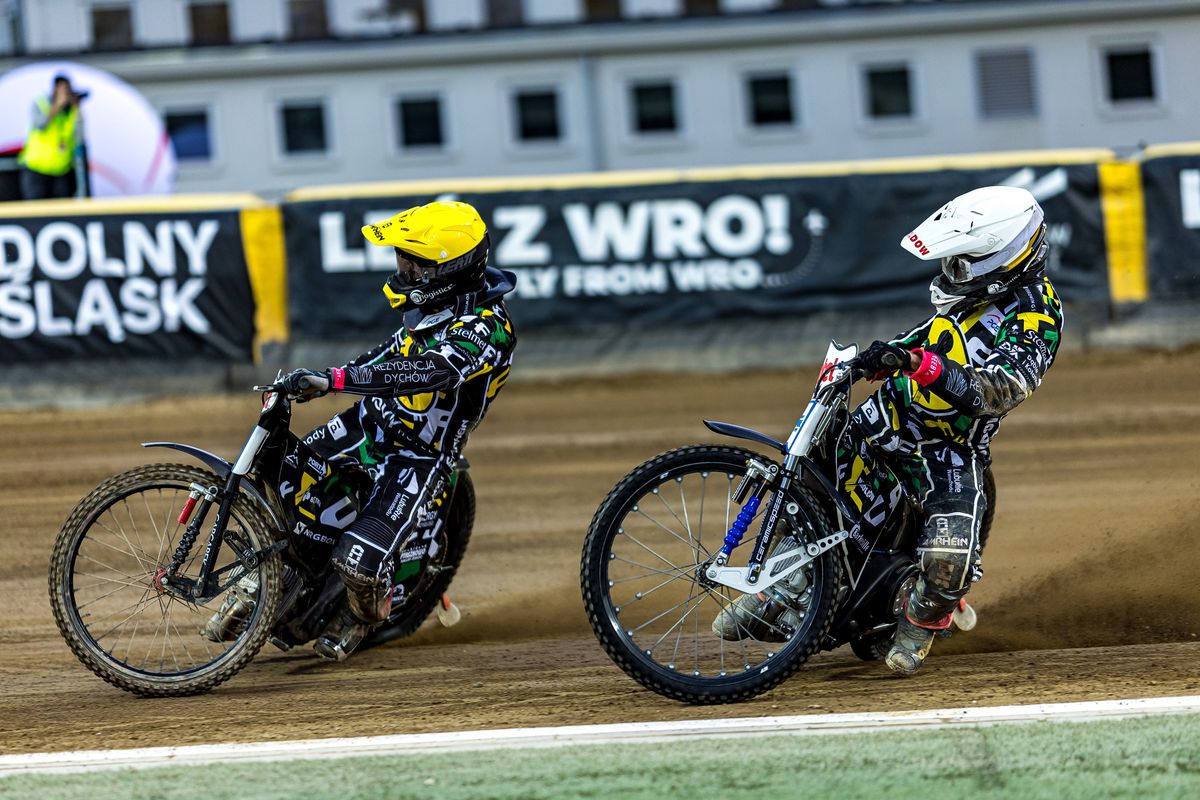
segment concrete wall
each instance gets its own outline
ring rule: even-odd
[[[143,91],[160,111],[205,107],[212,118],[213,162],[180,166],[178,188],[187,191],[250,190],[276,196],[296,186],[361,181],[853,159],[1003,150],[1092,146],[1119,148],[1195,138],[1200,97],[1200,6],[1178,0],[1143,0],[1135,6],[1114,0],[1053,3],[922,4],[901,8],[848,9],[693,20],[647,20],[620,25],[576,26],[333,42],[167,50],[88,56],[81,59],[122,76]],[[1026,119],[984,119],[979,115],[974,58],[981,49],[1027,47],[1033,56],[1038,113]],[[1148,43],[1155,55],[1158,103],[1115,108],[1103,101],[1102,46],[1120,42]],[[915,114],[910,121],[879,123],[863,114],[862,69],[868,63],[905,61],[913,72]],[[279,151],[278,104],[295,97],[326,102],[329,153],[288,158]],[[441,98],[447,145],[438,152],[401,152],[397,145],[395,98],[415,94]],[[745,77],[762,71],[790,75],[798,119],[791,128],[755,129],[747,123]],[[513,141],[513,93],[527,87],[552,87],[558,90],[563,138],[534,146]],[[676,88],[680,131],[666,136],[632,133],[629,84],[642,79],[670,80]],[[260,40],[285,25],[284,0],[232,0],[232,24],[238,36]],[[134,11],[162,42],[183,34],[183,3],[141,0]],[[456,28],[487,17],[484,0],[443,0],[429,24]],[[40,0],[37,8],[65,12],[54,33],[62,41],[80,41],[84,0]],[[330,24],[367,36],[367,16],[382,0],[351,0],[339,4]],[[567,19],[583,5],[577,0],[525,0],[530,24]],[[665,8],[676,0],[628,1],[626,11]],[[30,26],[44,23],[46,14],[29,15]]]

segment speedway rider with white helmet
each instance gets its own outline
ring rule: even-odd
[[[1063,320],[1061,301],[1045,272],[1048,249],[1043,211],[1029,190],[991,185],[953,199],[901,240],[902,247],[923,260],[940,260],[942,271],[929,286],[936,315],[889,342],[875,341],[859,358],[864,371],[884,384],[852,414],[854,424],[920,502],[926,521],[916,549],[921,573],[906,601],[886,663],[895,673],[912,676],[921,667],[937,631],[947,629],[956,609],[973,616],[963,599],[980,573],[980,524],[987,510],[982,478],[991,461],[989,444],[1003,417],[1033,393],[1056,357]],[[884,365],[886,355],[901,356],[907,367],[895,372]]]
[[[300,535],[332,546],[331,561],[347,590],[348,607],[317,640],[313,648],[324,657],[341,661],[352,652],[372,626],[388,618],[393,598],[392,572],[394,555],[414,536],[423,514],[443,497],[448,480],[471,430],[479,423],[509,375],[515,339],[503,297],[514,285],[513,275],[487,266],[489,243],[486,226],[472,205],[459,202],[435,202],[406,210],[384,222],[363,226],[362,233],[370,243],[395,249],[397,267],[382,289],[392,307],[404,313],[401,327],[378,346],[342,365],[324,371],[294,370],[281,380],[290,393],[309,399],[332,391],[360,395],[364,398],[308,435],[284,463],[299,474],[280,475],[281,495],[297,504],[305,529]],[[353,460],[375,480],[367,502],[350,522],[327,513],[305,490],[334,473],[327,463]]]
[[[1030,192],[1022,188],[994,186],[977,189],[953,199],[901,240],[902,248],[924,260],[941,260],[941,272],[929,286],[936,314],[890,342],[876,341],[857,358],[867,376],[884,384],[851,414],[854,431],[842,441],[837,454],[838,481],[862,513],[854,538],[872,543],[902,496],[901,485],[921,507],[925,521],[917,543],[919,575],[908,595],[886,663],[894,672],[910,676],[919,670],[937,633],[956,619],[962,629],[974,626],[974,614],[963,598],[980,576],[980,529],[987,510],[984,475],[990,464],[989,444],[1003,416],[1032,394],[1056,356],[1062,323],[1062,306],[1045,272],[1048,249],[1042,209]],[[739,598],[713,621],[713,631],[725,639],[739,639],[761,615],[767,595],[750,593]],[[900,371],[886,365],[905,364]]]

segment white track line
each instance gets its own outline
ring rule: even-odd
[[[1101,720],[1164,714],[1200,713],[1200,696],[1157,698],[899,712],[882,712],[653,722],[455,732],[277,742],[234,743],[120,750],[83,751],[0,756],[0,778],[16,774],[81,772],[107,769],[205,765],[223,763],[402,755],[436,752],[681,740],[743,736],[844,734],[946,726],[976,726],[1015,722]]]

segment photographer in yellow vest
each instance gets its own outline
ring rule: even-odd
[[[82,136],[79,102],[86,95],[75,92],[67,75],[59,74],[54,77],[52,94],[48,97],[37,97],[32,112],[32,124],[23,149],[18,159],[23,168],[21,175],[21,189],[24,200],[60,198],[74,196],[76,188],[75,158]]]

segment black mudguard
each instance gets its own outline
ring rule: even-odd
[[[226,479],[231,471],[232,465],[224,459],[203,449],[189,445],[171,442],[146,442],[141,445],[148,448],[159,447],[177,450],[193,457],[205,464],[221,479]],[[259,488],[249,480],[243,479],[240,486],[262,509],[277,530],[286,531],[287,527],[278,516]]]
[[[722,435],[753,441],[771,447],[782,454],[786,454],[786,447],[784,443],[768,435],[738,425],[708,420],[704,420],[704,425],[711,430]]]

